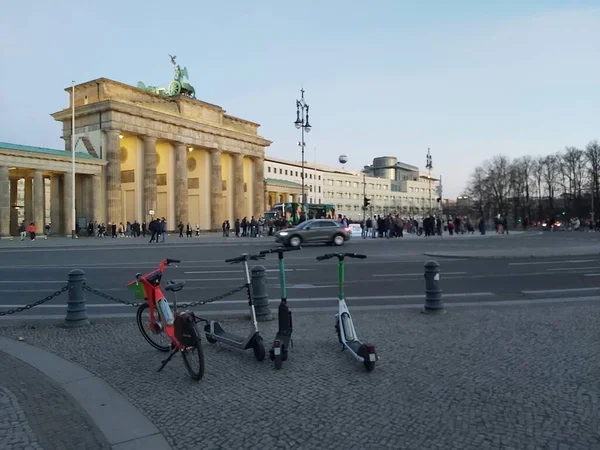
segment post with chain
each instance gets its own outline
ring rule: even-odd
[[[269,305],[266,274],[266,268],[261,265],[251,268],[251,284],[252,296],[255,308],[256,316],[258,322],[263,322],[273,320],[273,317]]]
[[[79,269],[73,269],[68,274],[68,291],[67,312],[65,320],[65,325],[68,327],[76,327],[89,325],[84,289],[86,279],[85,276],[85,272]]]
[[[442,291],[440,287],[440,264],[436,261],[427,261],[424,266],[425,272],[425,304],[422,312],[425,314],[439,314],[445,312],[442,297]]]

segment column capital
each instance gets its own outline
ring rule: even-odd
[[[112,137],[116,136],[118,137],[121,133],[121,131],[120,130],[112,129],[108,129],[104,130],[108,135]]]
[[[156,143],[157,139],[157,137],[152,136],[148,135],[144,135],[143,134],[142,139],[144,142],[145,143],[151,144],[152,143]]]

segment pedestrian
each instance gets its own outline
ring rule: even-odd
[[[180,221],[179,225],[178,223],[179,237],[181,238],[183,237],[183,233],[184,225],[182,221]]]
[[[22,222],[20,225],[18,230],[20,235],[21,241],[24,241],[25,238],[27,233],[25,222]]]
[[[33,241],[36,239],[36,228],[34,222],[31,222],[28,228],[28,231],[30,236],[30,240]]]

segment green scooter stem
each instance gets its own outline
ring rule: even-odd
[[[345,296],[344,295],[345,273],[345,270],[343,258],[339,260],[338,269],[338,276],[339,290],[339,294],[338,296],[339,300],[344,300]]]

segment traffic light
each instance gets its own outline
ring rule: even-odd
[[[365,196],[364,199],[364,206],[365,210],[369,205],[370,203],[370,199]]]
[[[566,211],[562,211],[562,214],[563,216],[566,215]]]

